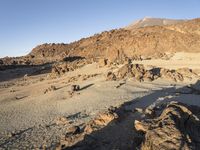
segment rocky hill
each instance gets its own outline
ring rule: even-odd
[[[142,55],[146,56],[153,55],[158,55],[167,52],[177,52],[181,51],[190,52],[200,52],[200,33],[199,29],[200,25],[200,19],[192,20],[171,25],[163,26],[150,26],[142,28],[131,30],[123,29],[113,30],[92,36],[70,44],[65,45],[55,44],[45,44],[35,48],[30,54],[36,57],[49,57],[56,56],[56,58],[60,57],[75,56],[80,56],[88,58],[101,57],[110,59],[112,61],[126,58],[127,57],[132,58],[136,55]]]
[[[105,58],[113,62],[115,61],[120,62],[126,60],[127,58],[132,59],[136,59],[140,58],[143,59],[157,57],[163,57],[166,53],[183,52],[200,52],[200,19],[186,20],[148,19],[143,19],[143,21],[140,21],[128,27],[103,32],[90,37],[79,40],[72,43],[66,44],[46,44],[40,45],[34,48],[27,56],[15,59],[15,63],[19,64],[25,61],[31,64],[38,64],[57,61],[62,60],[68,57],[82,57],[87,59],[90,58]],[[5,62],[5,60],[1,63]]]

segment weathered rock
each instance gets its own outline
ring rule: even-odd
[[[143,150],[149,150],[162,149],[164,150],[173,149],[177,150],[182,149],[198,149],[200,146],[200,122],[199,118],[200,114],[200,108],[195,106],[188,106],[184,104],[172,102],[164,108],[160,116],[156,116],[154,119],[147,119],[140,122],[141,121],[135,121],[135,126],[136,130],[141,131],[145,133],[144,139],[142,143],[141,148]]]
[[[119,68],[118,70],[116,74],[115,73],[116,79],[133,78],[134,78],[138,81],[151,81],[155,80],[159,78],[163,78],[167,80],[171,80],[177,82],[181,82],[186,78],[199,77],[194,73],[193,73],[191,69],[185,69],[173,70],[161,68],[157,68],[153,67],[152,69],[147,69],[141,64],[126,64]],[[110,76],[113,74],[109,73]],[[112,78],[108,78],[111,79],[112,81]]]
[[[67,132],[63,140],[61,140],[60,145],[57,147],[61,147],[62,144],[64,149],[71,146],[78,142],[83,140],[87,135],[92,133],[93,132],[98,130],[101,129],[107,125],[113,120],[118,117],[117,116],[115,113],[109,112],[105,112],[100,114],[92,120],[90,121],[86,124],[84,124],[84,128],[83,126],[82,130],[80,126],[73,126],[68,128],[67,131]],[[84,148],[86,146],[85,144]]]
[[[117,74],[118,78],[124,78],[128,76],[131,76],[131,72],[132,74],[131,69],[131,65],[127,64],[126,64],[119,69]]]
[[[51,74],[54,75],[62,75],[70,71],[73,71],[84,66],[85,65],[91,63],[89,60],[81,59],[77,59],[79,60],[70,61],[66,61],[59,63],[54,64],[52,67],[52,69]]]
[[[183,81],[184,80],[183,75],[174,70],[164,69],[162,67],[160,74],[162,75],[160,76],[166,79],[172,80],[176,82],[179,81]]]

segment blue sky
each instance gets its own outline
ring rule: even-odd
[[[89,36],[102,31],[125,26],[131,23],[135,20],[142,18],[146,16],[153,17],[168,18],[183,19],[187,19],[200,17],[200,0],[128,0],[0,0],[0,57],[9,56],[17,56],[26,54],[37,45],[44,43],[68,43],[81,38]]]

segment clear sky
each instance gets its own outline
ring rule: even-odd
[[[146,17],[174,18],[177,19],[187,19],[200,17],[200,0],[0,0],[0,57],[7,56],[17,56],[25,54],[31,51],[31,49],[37,45],[44,43],[68,43],[81,38],[89,36],[102,31],[125,26],[131,23],[135,20]]]

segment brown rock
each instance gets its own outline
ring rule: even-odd
[[[131,65],[127,64],[123,66],[118,70],[118,75],[117,73],[118,78],[122,79],[123,78],[128,77],[126,76],[131,76],[132,71],[131,70]]]
[[[135,121],[135,126],[136,130],[145,132],[145,134],[143,142],[141,146],[141,150],[150,150],[161,149],[165,150],[172,149],[176,150],[183,149],[198,149],[200,146],[200,133],[199,135],[200,123],[199,116],[200,108],[195,106],[188,106],[184,104],[173,102],[172,102],[164,108],[160,116],[158,116],[153,119],[147,119],[140,122],[139,121]]]
[[[183,81],[184,80],[183,75],[174,70],[163,69],[162,68],[160,74],[162,75],[160,76],[166,79],[172,80],[176,82],[179,81]]]

